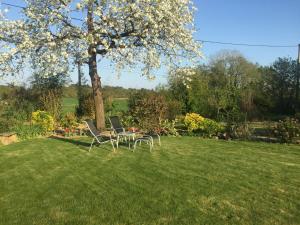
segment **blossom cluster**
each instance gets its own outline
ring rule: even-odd
[[[175,68],[170,71],[170,77],[173,79],[177,79],[182,80],[182,82],[185,86],[185,87],[189,89],[191,88],[190,84],[192,81],[193,77],[196,73],[196,72],[195,68],[189,67],[182,67],[180,68]]]
[[[200,44],[193,39],[194,27],[194,16],[195,8],[191,0],[114,0],[100,1],[80,0],[25,0],[22,19],[13,21],[9,20],[0,20],[0,76],[19,72],[25,65],[29,65],[34,69],[40,71],[45,77],[61,73],[66,73],[76,61],[88,62],[92,54],[98,54],[98,61],[107,58],[115,65],[117,70],[121,70],[128,66],[133,67],[140,64],[144,65],[142,72],[149,78],[153,78],[152,71],[159,68],[164,64],[174,66],[178,65],[182,60],[197,60],[201,57]],[[88,21],[89,13],[92,19]]]

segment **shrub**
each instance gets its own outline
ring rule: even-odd
[[[184,119],[184,122],[187,127],[189,132],[191,132],[201,129],[204,119],[205,118],[196,113],[187,113]]]
[[[21,124],[23,125],[19,125],[15,126],[13,130],[17,133],[17,137],[18,136],[20,140],[24,140],[31,139],[36,137],[41,136],[46,134],[44,127],[43,127],[39,124],[27,125]]]
[[[54,120],[52,116],[48,113],[44,111],[39,111],[39,110],[32,113],[32,120],[33,124],[39,125],[43,128],[45,132],[50,131],[52,131],[54,128]]]
[[[106,96],[103,98],[104,104],[105,113],[109,115],[112,115],[115,109],[115,105],[113,101],[113,98],[110,96]]]
[[[62,94],[60,89],[50,89],[40,94],[38,108],[43,110],[47,112],[57,121],[59,120],[61,114],[62,108]]]
[[[275,136],[279,139],[281,143],[292,143],[295,139],[296,138],[300,136],[300,125],[298,120],[296,119],[290,118],[286,118],[286,119],[279,121],[277,125],[275,126],[274,131]]]
[[[65,128],[72,128],[78,125],[77,120],[77,119],[74,113],[70,112],[69,112],[62,118],[61,123],[61,125]]]
[[[160,131],[158,133],[166,135],[175,136],[179,136],[179,134],[175,126],[177,121],[177,120],[166,120],[162,121],[160,128]]]
[[[2,116],[4,115],[0,115],[0,133],[4,133],[10,131],[12,128],[17,122],[16,120],[12,119],[7,119],[4,117]]]
[[[205,118],[202,125],[202,135],[206,137],[218,136],[219,133],[223,131],[223,126],[217,122],[213,120],[206,118]]]
[[[223,126],[221,125],[217,122],[213,120],[206,118],[205,118],[200,115],[196,113],[187,113],[184,119],[185,126],[186,125],[188,130],[190,134],[196,133],[202,136],[207,137],[217,136],[219,133],[223,131]]]
[[[50,76],[44,76],[44,74],[35,72],[31,79],[31,86],[32,86],[31,90],[37,97],[38,101],[36,105],[38,109],[48,112],[57,122],[61,117],[62,107],[63,87],[69,82],[69,76],[65,74],[58,74]]]
[[[31,107],[30,103],[25,101],[25,99],[23,103],[20,99],[17,101],[12,98],[4,101],[0,101],[0,133],[5,132],[12,131],[14,126],[21,124],[23,124],[28,118],[28,112],[29,114],[29,111],[31,116],[30,107]]]
[[[136,125],[133,117],[130,115],[123,114],[121,117],[121,121],[124,127],[128,128]]]
[[[169,120],[174,120],[178,115],[182,115],[183,110],[184,106],[182,102],[175,100],[168,100],[167,103],[166,118]]]
[[[80,104],[76,107],[75,112],[76,116],[79,118],[85,117],[90,118],[94,118],[95,116],[95,105],[92,93],[87,93],[89,94],[85,94],[80,97],[81,99],[79,100]]]
[[[254,130],[250,128],[249,123],[245,122],[238,122],[236,123],[227,123],[225,130],[226,130],[226,138],[228,135],[228,137],[236,139],[249,139],[251,135],[252,135]]]
[[[129,99],[129,113],[135,120],[134,122],[144,129],[148,131],[154,131],[159,130],[161,122],[165,119],[166,112],[167,108],[167,104],[165,98],[161,95],[157,93],[149,91],[143,90],[131,95]]]
[[[7,120],[15,120],[24,122],[25,121],[29,120],[36,104],[37,98],[31,91],[30,89],[27,89],[23,87],[17,87],[12,89],[9,93],[4,94],[2,97],[2,102],[1,106],[2,110],[1,117],[6,117]]]
[[[297,112],[295,115],[295,120],[296,118],[299,122],[300,118],[300,112]]]

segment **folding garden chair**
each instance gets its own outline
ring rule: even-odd
[[[135,149],[138,142],[141,144],[141,142],[144,142],[150,145],[150,151],[153,149],[154,143],[152,135],[148,134],[144,132],[136,132],[138,133],[130,132],[126,132],[124,127],[122,125],[118,116],[112,116],[108,118],[111,124],[111,127],[114,133],[117,137],[117,143],[119,143],[119,140],[124,138],[127,143],[127,139],[128,137],[129,147],[130,149],[130,140],[131,138],[133,142],[134,140],[134,146],[133,150]],[[158,137],[159,145],[161,145],[160,137],[157,133],[153,135]],[[137,136],[138,134],[139,136],[139,137]]]
[[[126,133],[125,129],[122,125],[118,116],[112,116],[110,117],[109,118],[109,119],[111,126],[112,129],[116,135],[120,133]]]
[[[125,140],[125,142],[128,142],[130,149],[130,140],[134,141],[135,139],[135,133],[131,132],[127,132],[123,126],[122,125],[118,116],[111,116],[110,118],[109,116],[110,125],[111,123],[111,128],[114,133],[114,134],[117,138],[117,146],[120,140]]]
[[[116,142],[117,143],[117,147],[118,149],[118,145],[116,138],[115,140],[110,133],[109,136],[105,135],[97,130],[92,120],[86,120],[84,121],[88,128],[90,133],[93,138],[93,140],[90,146],[89,151],[90,151],[92,147],[95,142],[101,145],[102,144],[110,142],[113,148],[113,151],[115,151],[114,142]]]

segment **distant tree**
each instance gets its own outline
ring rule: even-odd
[[[174,99],[182,103],[182,113],[186,113],[191,111],[191,106],[189,96],[189,91],[185,81],[186,81],[186,77],[189,76],[187,71],[185,70],[179,69],[175,71],[171,71],[168,78],[168,87],[170,94],[171,99]]]
[[[255,93],[254,98],[253,100],[255,105],[258,112],[258,116],[263,119],[265,119],[273,115],[276,102],[276,100],[273,95],[274,94],[270,94],[272,78],[273,71],[270,66],[259,66],[258,71],[258,75],[259,77],[255,87],[254,88]]]
[[[297,69],[297,64],[296,60],[292,60],[291,58],[278,58],[273,64],[273,65],[269,67],[265,67],[263,70],[263,86],[261,91],[263,91],[265,98],[271,98],[272,103],[271,104],[271,109],[272,113],[281,114],[292,114],[296,112],[296,104],[295,106],[296,99]]]
[[[171,93],[174,93],[174,98],[183,102],[184,102],[187,107],[187,111],[193,111],[212,118],[224,119],[228,118],[237,119],[241,119],[241,114],[245,116],[251,116],[255,109],[254,101],[256,84],[259,82],[258,67],[250,62],[238,52],[224,51],[212,58],[208,65],[202,65],[197,68],[188,70],[186,69],[177,71],[177,76],[172,75],[169,81],[169,89]],[[183,77],[180,73],[186,73]]]

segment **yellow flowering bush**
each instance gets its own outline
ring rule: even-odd
[[[39,111],[32,112],[32,123],[35,124],[39,125],[46,131],[52,131],[54,128],[54,120],[52,116],[48,113],[47,112],[38,110]]]
[[[203,123],[205,119],[205,118],[200,115],[196,113],[187,113],[184,119],[184,122],[187,127],[189,132],[190,132],[201,129],[202,125],[203,127]]]
[[[206,118],[205,118],[200,115],[196,113],[189,113],[185,115],[184,122],[187,127],[189,132],[192,133],[196,133],[202,136],[207,137],[217,136],[219,133],[223,131],[223,126],[221,125],[217,122],[213,120]]]

